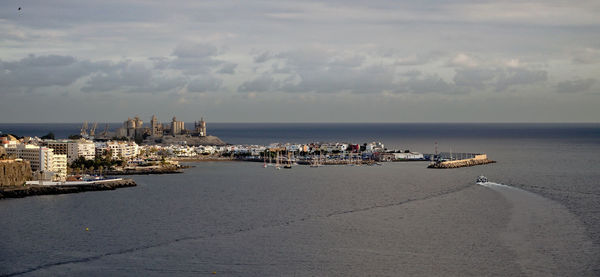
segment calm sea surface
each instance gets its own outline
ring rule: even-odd
[[[315,168],[298,166],[291,170],[263,169],[260,164],[239,162],[197,163],[183,174],[155,176],[133,176],[139,186],[112,191],[0,200],[0,275],[52,276],[57,275],[167,275],[186,276],[209,275],[241,276],[330,276],[467,275],[523,275],[533,271],[541,275],[600,275],[600,261],[595,251],[600,243],[600,124],[258,124],[208,123],[209,133],[233,144],[264,144],[279,142],[341,141],[359,143],[381,140],[389,149],[398,148],[427,153],[434,152],[434,142],[444,152],[486,152],[497,164],[452,170],[430,170],[424,162],[392,163],[371,167],[338,166]],[[527,224],[527,208],[490,189],[472,184],[477,175],[485,175],[492,181],[533,192],[555,204],[546,209],[549,217],[540,230],[516,230]],[[0,132],[39,137],[52,130],[59,138],[78,133],[79,124],[0,124]],[[520,238],[506,234],[536,233],[555,236],[525,250],[510,245]],[[535,267],[521,254],[545,248]],[[565,233],[561,225],[581,226],[581,235]],[[583,245],[585,250],[570,249],[568,245]],[[544,201],[538,210],[544,214]]]

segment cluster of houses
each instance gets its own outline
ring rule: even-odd
[[[237,145],[215,146],[190,146],[182,145],[158,146],[141,146],[144,153],[154,153],[161,156],[183,158],[192,158],[204,155],[210,155],[231,156],[246,159],[260,159],[265,156],[265,153],[293,153],[297,157],[307,157],[317,155],[324,155],[327,157],[341,157],[345,155],[352,154],[356,157],[372,160],[379,161],[421,160],[425,159],[423,154],[406,150],[398,150],[388,151],[382,142],[374,142],[361,144],[343,143],[338,142],[334,143],[320,143],[298,144],[288,143],[284,144],[278,143],[274,143],[267,145]]]
[[[248,159],[261,159],[267,153],[293,153],[299,158],[320,155],[327,157],[340,158],[350,154],[365,159],[381,161],[410,160],[424,160],[423,154],[407,151],[388,151],[381,142],[373,142],[361,144],[341,143],[312,143],[306,144],[282,143],[274,143],[267,145],[231,145],[217,146],[203,145],[197,146],[179,145],[139,145],[132,141],[113,141],[95,142],[87,139],[63,140],[45,139],[27,137],[18,139],[10,135],[0,137],[0,145],[4,148],[6,153],[12,157],[29,161],[32,171],[42,178],[61,181],[67,177],[67,169],[70,164],[81,157],[87,160],[92,160],[98,157],[108,158],[135,164],[153,160],[163,160],[167,158],[192,158],[200,156],[221,156]]]

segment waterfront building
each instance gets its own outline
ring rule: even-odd
[[[44,142],[44,145],[48,147],[53,149],[55,154],[66,155],[68,163],[71,163],[80,157],[83,157],[88,160],[92,160],[96,157],[95,149],[95,145],[92,141],[84,139],[80,139],[78,140],[48,140]]]
[[[43,172],[43,178],[46,179],[46,178],[60,181],[66,179],[67,167],[67,155],[55,154],[53,149],[46,147],[20,143],[21,144],[12,144],[5,148],[6,153],[13,156],[13,157],[29,161],[32,171],[39,173]]]
[[[128,160],[137,157],[139,154],[139,146],[134,142],[111,141],[106,142],[107,150],[109,150],[111,154],[112,159],[117,159]]]
[[[68,140],[45,140],[43,144],[49,148],[53,149],[55,154],[66,155],[68,156],[68,145],[70,141]]]
[[[372,143],[368,143],[365,147],[365,151],[371,153],[383,151],[385,148],[383,143],[379,142],[370,142]]]
[[[20,144],[7,145],[9,146],[4,148],[8,154],[21,159],[29,161],[31,166],[32,171],[51,171],[54,160],[53,159],[53,149],[49,148],[32,145],[24,144],[20,143]]]
[[[52,171],[54,172],[54,176],[53,181],[64,181],[66,180],[67,172],[67,155],[61,154],[54,154],[53,156],[53,160]]]
[[[94,142],[83,139],[73,141],[68,142],[68,151],[67,155],[69,164],[74,161],[80,157],[84,157],[87,160],[93,160],[95,157],[95,146]]]

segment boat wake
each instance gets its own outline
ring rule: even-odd
[[[515,252],[517,263],[521,266],[521,270],[527,275],[562,276],[572,275],[583,276],[594,275],[593,270],[595,259],[600,251],[588,236],[582,222],[563,205],[534,193],[515,187],[487,181],[489,182],[478,182],[477,184],[491,189],[501,194],[511,205],[510,218],[505,230],[501,234],[501,238],[508,247]]]

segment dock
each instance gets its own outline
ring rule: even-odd
[[[488,159],[486,154],[477,154],[472,158],[444,161],[440,161],[432,162],[427,168],[448,169],[466,167],[481,165],[492,163],[495,163],[495,161]]]

